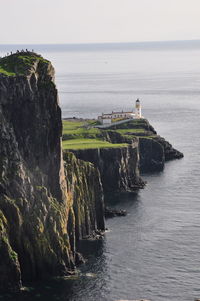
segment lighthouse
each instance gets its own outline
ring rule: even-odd
[[[135,117],[139,119],[140,118],[142,117],[141,112],[141,107],[140,100],[138,99],[136,100],[135,109]]]

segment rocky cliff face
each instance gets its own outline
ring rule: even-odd
[[[94,237],[99,234],[101,231],[105,230],[104,211],[104,201],[103,190],[100,175],[98,169],[95,168],[94,165],[89,162],[85,162],[76,158],[73,154],[69,152],[65,152],[64,156],[68,198],[69,210],[69,224],[68,224],[70,239],[73,246],[74,238],[78,240],[89,237]]]
[[[183,153],[179,152],[178,150],[174,149],[172,145],[162,137],[158,135],[153,127],[147,119],[140,119],[138,120],[129,120],[124,123],[111,125],[109,128],[102,130],[101,135],[104,139],[112,143],[124,143],[133,144],[140,149],[138,150],[139,156],[139,170],[143,173],[147,172],[162,171],[165,165],[165,162],[171,160],[175,159],[179,159],[183,157]],[[116,132],[121,130],[123,132]]]
[[[91,233],[91,231],[104,228],[102,190],[98,174],[92,166],[86,165],[78,167],[74,159],[68,159],[65,174],[61,148],[62,122],[57,92],[54,82],[54,70],[51,63],[32,53],[21,53],[7,58],[7,63],[3,65],[8,66],[9,70],[0,75],[0,276],[0,290],[19,290],[21,286],[21,279],[32,279],[46,275],[64,275],[70,270],[74,270],[76,255],[76,240]],[[15,63],[19,64],[24,56],[22,68],[16,68]],[[69,170],[70,160],[73,161],[73,167]],[[76,183],[80,185],[78,190]],[[85,179],[83,173],[87,174]],[[86,189],[87,193],[83,194]]]
[[[140,171],[143,173],[147,172],[162,171],[164,168],[166,160],[167,161],[175,159],[179,159],[183,157],[183,154],[177,150],[173,148],[171,144],[163,138],[158,135],[156,135],[151,138],[145,137],[140,137],[139,140],[140,163]]]
[[[135,139],[133,144],[126,147],[116,148],[89,149],[81,150],[73,150],[73,152],[79,159],[93,163],[95,167],[97,167],[100,172],[103,188],[104,192],[123,192],[134,191],[144,186],[144,183],[140,177],[139,172],[138,163],[139,165],[138,141],[139,140]]]

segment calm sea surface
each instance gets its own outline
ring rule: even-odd
[[[137,97],[141,99],[143,114],[157,130],[159,134],[163,136],[185,155],[184,159],[167,163],[164,172],[145,175],[143,177],[148,183],[145,189],[140,191],[137,195],[118,196],[114,206],[128,210],[128,216],[107,220],[108,231],[104,241],[85,243],[82,247],[88,262],[82,269],[80,277],[70,280],[59,279],[36,284],[31,291],[20,296],[16,296],[14,300],[106,301],[145,298],[155,301],[188,301],[200,296],[200,113],[200,43],[157,44],[124,45],[113,45],[109,47],[102,45],[80,47],[52,46],[31,46],[53,62],[56,70],[56,77],[63,117],[77,116],[82,117],[96,117],[103,112],[108,112],[113,110],[132,109]],[[15,46],[0,46],[0,52],[5,53],[16,48]],[[6,300],[11,300],[9,294]]]

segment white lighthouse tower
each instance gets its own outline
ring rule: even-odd
[[[141,112],[141,107],[140,100],[138,99],[136,100],[135,109],[135,117],[139,119],[140,118],[142,117]]]

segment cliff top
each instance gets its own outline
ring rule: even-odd
[[[17,51],[16,53],[0,58],[0,74],[2,74],[8,76],[27,75],[33,66],[36,60],[37,61],[41,61],[44,63],[49,63],[49,61],[44,59],[44,58],[36,53],[26,50],[28,51]]]
[[[125,147],[128,145],[125,143],[116,143],[114,144],[109,141],[102,136],[101,131],[100,129],[93,127],[100,123],[96,120],[73,119],[69,119],[71,120],[63,120],[63,149],[66,150],[84,149],[107,148],[118,148]]]
[[[98,120],[90,120],[78,119],[74,118],[74,119],[63,120],[63,150],[72,149],[74,150],[79,149],[104,148],[120,148],[126,146],[137,137],[141,136],[150,139],[156,136],[156,132],[146,119],[135,119],[125,123],[116,125],[110,125],[107,129],[102,128],[98,128],[99,122]]]

